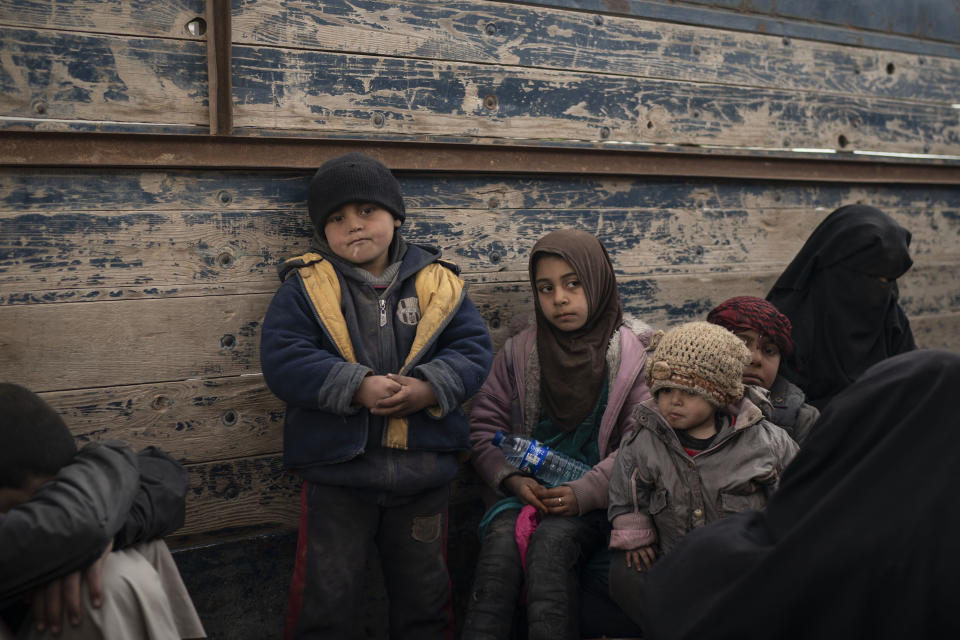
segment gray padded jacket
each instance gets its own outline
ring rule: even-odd
[[[727,419],[709,448],[692,457],[683,448],[677,436],[657,410],[656,399],[649,399],[635,409],[636,430],[622,441],[611,475],[608,514],[614,528],[611,537],[611,548],[627,550],[657,544],[659,555],[668,552],[686,533],[731,514],[752,509],[762,509],[778,486],[782,472],[798,451],[798,446],[784,430],[764,419],[759,408],[746,399],[725,408]]]

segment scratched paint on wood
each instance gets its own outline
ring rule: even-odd
[[[286,0],[260,0],[244,2],[233,17],[234,39],[239,43],[260,46],[320,50],[388,57],[413,57],[445,62],[478,63],[726,84],[763,88],[951,103],[956,100],[953,89],[960,74],[960,61],[945,57],[925,56],[718,29],[513,4],[470,1],[436,3],[339,0],[318,5]]]
[[[281,260],[307,251],[311,229],[302,218],[295,237],[277,235],[275,222],[289,217],[285,212],[248,211],[187,216],[125,213],[103,216],[59,214],[50,216],[28,215],[0,221],[0,301],[4,304],[109,300],[262,292],[272,292],[279,284],[275,267]],[[783,209],[737,210],[668,209],[648,210],[559,210],[547,219],[541,210],[462,210],[420,211],[410,208],[403,232],[407,240],[439,246],[446,258],[460,265],[465,278],[474,282],[497,281],[525,271],[530,249],[539,237],[556,228],[580,228],[595,234],[606,244],[618,269],[631,272],[664,273],[748,271],[784,266],[827,212]],[[927,210],[887,210],[914,233],[914,259],[938,263],[957,258],[960,222]]]
[[[3,43],[0,62],[0,127],[11,129],[30,127],[37,130],[65,130],[74,122],[85,129],[100,123],[127,123],[140,128],[158,125],[197,126],[197,133],[206,133],[208,123],[207,90],[207,64],[205,43],[153,38],[132,38],[4,28],[0,28],[0,39]]]
[[[880,208],[960,208],[960,194],[955,187],[931,185],[853,185],[832,183],[694,179],[649,177],[637,178],[609,176],[488,176],[464,174],[409,173],[397,172],[407,206],[419,209],[441,209],[676,208],[691,207],[711,209],[833,209],[852,202],[868,202]],[[215,171],[193,170],[56,169],[4,167],[0,169],[0,215],[9,213],[137,211],[157,212],[265,209],[285,210],[305,218],[307,190],[312,171]],[[280,227],[277,232],[289,235],[297,230]]]
[[[956,153],[960,142],[960,111],[945,105],[771,90],[509,67],[454,64],[437,65],[421,60],[381,58],[234,46],[234,123],[238,130],[363,133],[521,139],[699,145],[727,147],[808,148],[916,153]]]
[[[193,18],[205,16],[204,0],[166,0],[159,2],[152,0],[126,0],[122,2],[97,2],[65,0],[18,0],[0,3],[0,23],[8,26],[53,29],[115,34],[160,37],[172,37],[201,40],[204,36],[191,34],[185,26]]]
[[[284,468],[280,457],[275,455],[246,458],[187,466],[190,476],[190,487],[187,497],[186,524],[174,534],[180,535],[242,527],[259,527],[270,525],[292,528],[297,526],[299,515],[299,497],[301,481]]]
[[[664,328],[680,323],[704,318],[709,310],[727,298],[739,295],[765,296],[779,275],[779,271],[758,271],[749,273],[651,276],[647,275],[618,276],[618,284],[624,311],[657,328]],[[516,322],[526,323],[533,312],[532,291],[528,281],[519,281],[471,286],[470,296],[487,322],[497,347],[515,330]],[[953,281],[956,268],[936,266],[928,270],[916,267],[900,281],[905,311],[910,316],[948,314],[960,309],[960,287]]]
[[[419,209],[448,209],[671,208],[694,207],[708,209],[831,209],[854,202],[869,203],[880,208],[960,208],[960,193],[955,187],[932,185],[851,185],[838,183],[786,182],[755,180],[715,180],[700,178],[557,176],[520,176],[418,173],[396,172],[407,205]],[[306,216],[306,196],[312,171],[214,171],[192,170],[57,169],[0,167],[0,213],[6,213],[135,211],[158,212],[263,209],[291,211],[291,216]],[[297,230],[280,227],[277,233],[290,234]]]
[[[275,265],[284,259],[307,250],[311,230],[303,215],[292,225],[288,213],[257,210],[193,215],[141,214],[22,216],[0,222],[0,298],[5,304],[176,296],[273,290],[277,284]],[[604,240],[619,269],[647,269],[651,273],[746,270],[784,265],[828,211],[779,209],[727,210],[697,208],[674,210],[567,209],[544,218],[542,210],[411,210],[402,232],[408,240],[440,246],[445,256],[459,265],[468,279],[483,281],[502,278],[502,273],[524,271],[530,247],[537,239],[554,228],[582,228]],[[933,263],[957,258],[960,221],[948,211],[925,209],[886,210],[914,233],[913,257]],[[294,237],[277,233],[278,228],[295,229]]]
[[[820,187],[811,185],[627,179],[520,179],[459,177],[401,176],[410,211],[402,232],[408,240],[440,246],[446,258],[459,264],[468,281],[481,282],[509,281],[525,270],[528,251],[537,238],[557,227],[577,227],[593,232],[606,243],[619,270],[631,273],[750,271],[783,267],[826,213],[843,203],[862,201],[878,204],[912,231],[914,259],[930,264],[957,260],[960,235],[960,194],[954,189]],[[305,212],[307,174],[207,172],[194,176],[186,172],[118,172],[114,181],[108,173],[0,172],[0,300],[4,304],[107,300],[271,292],[277,287],[275,264],[307,250],[312,231]]]

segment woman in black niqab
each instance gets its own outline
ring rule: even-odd
[[[890,356],[916,348],[908,320],[898,302],[899,293],[896,280],[913,265],[908,251],[912,234],[883,212],[865,205],[849,205],[836,210],[820,223],[766,296],[793,323],[794,357],[782,363],[781,374],[806,392],[809,402],[822,410],[832,397],[855,380],[870,366]]]
[[[690,533],[678,547],[653,567],[642,590],[647,618],[644,631],[651,640],[867,638],[874,640],[960,638],[960,617],[956,613],[956,594],[960,593],[960,511],[956,507],[960,476],[954,453],[960,446],[954,395],[960,386],[960,355],[944,351],[917,350],[890,358],[874,366],[830,403],[802,450],[787,469],[766,511],[739,514]]]

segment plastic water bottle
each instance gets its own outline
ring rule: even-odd
[[[506,434],[501,430],[497,430],[492,442],[502,450],[508,462],[522,471],[530,474],[549,487],[553,487],[579,478],[591,469],[591,466],[549,448],[532,439],[520,436]]]

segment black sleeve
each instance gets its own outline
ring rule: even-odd
[[[50,481],[41,486],[30,500],[0,515],[0,604],[16,596],[56,578],[86,566],[99,557],[122,525],[137,495],[139,472],[136,458],[131,450],[120,442],[106,441],[88,445],[78,452],[71,463],[65,467]]]
[[[187,470],[169,455],[157,448],[150,446],[136,455],[140,473],[139,490],[123,525],[114,538],[114,548],[120,549],[142,542],[162,537],[183,526],[185,518],[185,497],[190,484]]]

